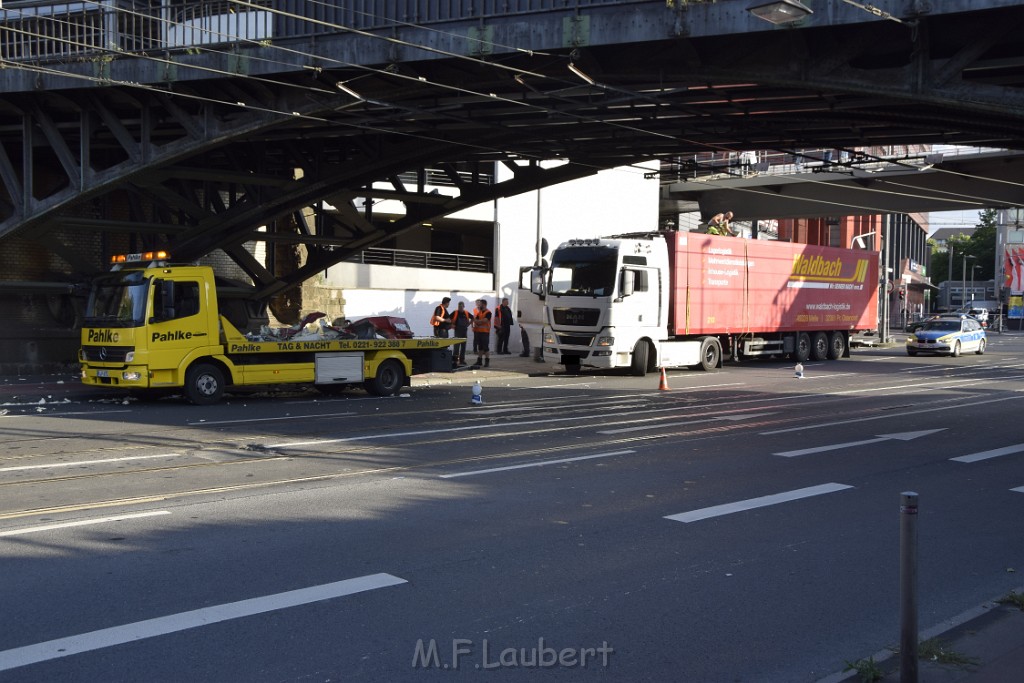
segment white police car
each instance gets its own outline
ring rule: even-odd
[[[907,338],[906,347],[908,355],[915,356],[920,353],[946,354],[956,358],[963,352],[973,351],[979,355],[984,353],[987,343],[986,332],[978,320],[968,315],[946,315],[931,320]]]

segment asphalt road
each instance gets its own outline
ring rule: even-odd
[[[377,681],[520,680],[540,674],[572,681],[816,681],[899,641],[899,494],[918,492],[919,621],[922,630],[1020,586],[1024,560],[1024,337],[993,336],[985,356],[908,358],[900,349],[855,351],[851,360],[807,365],[803,380],[785,363],[743,363],[716,373],[669,372],[670,391],[658,391],[657,379],[610,375],[503,378],[485,381],[483,406],[470,406],[468,386],[418,387],[395,399],[371,398],[358,391],[331,399],[304,393],[233,398],[222,406],[198,408],[173,399],[149,403],[81,398],[4,406],[0,460],[0,677],[1,681]]]

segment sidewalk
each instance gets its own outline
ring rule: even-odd
[[[1024,609],[1017,605],[990,601],[937,626],[920,632],[919,642],[931,641],[932,646],[927,653],[924,648],[919,650],[917,682],[922,683],[1008,683],[1024,679]],[[899,683],[901,679],[899,654],[888,649],[873,655],[875,667],[865,666],[864,672],[881,673],[881,677],[859,676],[857,671],[839,672],[823,679],[818,683],[837,683],[841,681],[877,681],[881,683]],[[1024,587],[1015,591],[1017,595],[1024,595]],[[869,658],[865,657],[858,663],[866,663]],[[931,660],[925,657],[931,652]]]
[[[415,375],[411,378],[411,386],[470,385],[479,380],[483,384],[490,381],[528,376],[544,376],[564,372],[564,367],[551,361],[539,362],[530,357],[522,357],[515,353],[508,355],[497,355],[492,353],[490,357],[490,365],[486,367],[471,365],[461,367],[451,373],[440,372]],[[475,360],[475,356],[471,359],[467,353],[467,360]]]

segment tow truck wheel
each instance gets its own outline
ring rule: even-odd
[[[809,359],[811,350],[811,343],[809,335],[807,333],[801,332],[796,336],[796,344],[794,352],[791,355],[793,360],[802,363]]]
[[[637,342],[632,354],[631,361],[631,376],[642,377],[647,374],[648,364],[648,355],[649,349],[647,343],[642,340]]]
[[[811,340],[811,358],[816,361],[825,361],[828,357],[829,345],[827,333],[823,332],[815,332]]]
[[[207,363],[201,363],[191,366],[186,374],[184,390],[187,399],[194,405],[209,405],[219,402],[223,396],[225,388],[225,378],[223,373],[217,366]]]
[[[400,362],[394,359],[389,359],[382,362],[378,367],[376,376],[366,381],[365,386],[369,393],[380,396],[388,396],[398,394],[404,385],[405,375],[404,370]]]
[[[831,360],[838,360],[844,357],[846,353],[846,347],[847,343],[843,332],[839,331],[834,331],[829,333],[828,338],[828,347],[827,358]]]

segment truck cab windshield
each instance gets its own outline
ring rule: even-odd
[[[617,250],[609,247],[567,247],[558,250],[553,254],[551,268],[551,284],[550,293],[554,295],[585,296],[611,296],[615,285],[617,269]]]
[[[136,327],[144,325],[149,285],[149,281],[141,272],[109,275],[95,281],[90,293],[83,323],[92,326],[121,327]]]

